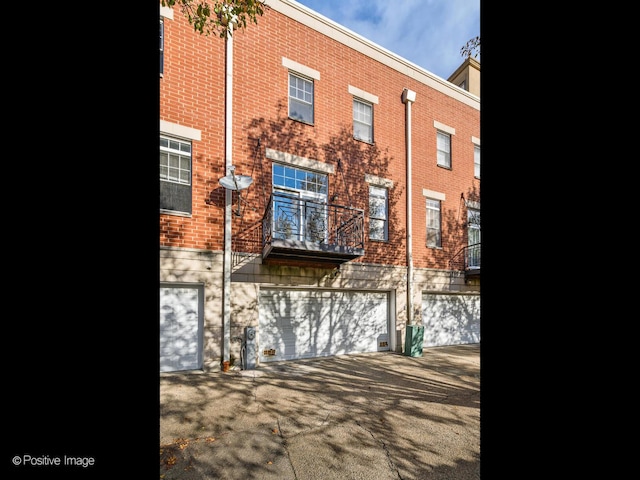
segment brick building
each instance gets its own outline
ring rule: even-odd
[[[467,85],[462,88],[415,65],[292,0],[270,0],[263,16],[244,30],[236,30],[230,39],[197,34],[180,11],[160,7],[160,271],[161,371],[219,369],[225,360],[250,369],[271,361],[371,351],[405,352],[406,335],[423,335],[423,347],[480,342],[480,100]],[[247,330],[254,338],[245,345]]]

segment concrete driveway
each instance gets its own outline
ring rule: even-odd
[[[359,354],[272,363],[250,370],[233,369],[228,372],[163,373],[160,377],[160,479],[289,480],[368,479],[473,480],[480,479],[480,344],[445,347],[424,348],[422,357],[412,357],[390,352]]]

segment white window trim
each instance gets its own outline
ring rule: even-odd
[[[201,141],[201,132],[200,130],[169,122],[160,119],[160,133],[173,136],[195,141]]]
[[[479,158],[481,154],[481,148],[479,144],[474,144],[474,174],[475,178],[480,178],[480,173],[476,174],[478,175],[475,174],[476,166],[477,165],[479,169],[481,164],[480,161],[477,164],[476,162],[476,158],[475,153],[476,155],[476,149],[479,153]]]
[[[426,228],[425,232],[426,236],[426,242],[425,244],[427,248],[432,248],[441,249],[443,244],[442,211],[442,203],[444,200],[444,195],[437,192],[434,192],[423,189],[423,195],[426,191],[437,195],[425,195],[425,210],[426,208],[425,214]],[[440,222],[439,223],[438,230],[440,241],[440,245],[429,245],[428,239],[429,235],[428,234],[430,229],[428,224],[429,216],[429,212],[433,209],[430,209],[426,201],[427,200],[431,200],[438,201],[438,213]]]
[[[453,136],[449,133],[439,129],[436,132],[436,162],[438,166],[443,168],[452,169],[452,143]],[[449,149],[448,151],[440,149],[438,140],[442,137],[444,139],[448,140],[449,145]],[[438,154],[441,152],[448,156],[448,162],[441,162]]]
[[[480,139],[476,137],[472,136],[471,138],[471,142],[475,145],[480,146]]]
[[[315,80],[320,80],[320,72],[311,68],[296,62],[285,57],[282,57],[282,65],[289,70],[294,71],[305,76]]]
[[[353,115],[353,127],[354,139],[372,144],[374,143],[373,132],[374,125],[373,124],[374,111],[373,104],[360,98],[354,97],[352,101],[353,103],[354,110],[356,103],[370,109],[370,123],[367,123],[361,120],[357,119],[355,113]],[[366,138],[356,135],[356,126],[362,127],[368,134],[368,138]]]
[[[453,136],[454,134],[455,136],[455,128],[451,127],[439,122],[434,120],[434,124],[433,124],[436,129],[449,134]]]
[[[359,98],[367,101],[373,104],[378,104],[379,100],[377,96],[369,93],[354,86],[348,85],[348,92],[352,95]]]
[[[268,148],[265,148],[265,154],[266,158],[276,161],[280,163],[287,164],[309,170],[313,170],[327,174],[335,174],[335,168],[333,165],[324,163],[313,159],[298,156]]]
[[[372,216],[369,212],[369,218],[370,222],[373,220],[382,221],[384,226],[383,231],[383,238],[375,238],[371,237],[371,229],[369,229],[369,239],[375,241],[381,241],[388,242],[389,240],[389,188],[384,186],[376,185],[369,183],[369,201],[371,201],[371,187],[380,189],[384,191],[384,198],[385,204],[384,208],[385,218]],[[375,195],[376,198],[381,198],[383,197]]]
[[[444,193],[442,193],[426,189],[423,189],[422,193],[424,197],[425,197],[436,200],[445,201],[446,197]]]
[[[170,183],[174,183],[179,185],[192,187],[193,165],[193,148],[191,140],[179,139],[174,137],[173,140],[180,142],[184,144],[189,144],[190,148],[188,155],[181,151],[174,150],[169,147],[160,147],[161,152],[173,153],[182,157],[189,157],[189,178],[188,183],[179,180],[165,179],[161,179],[162,181],[166,181]],[[160,136],[165,138],[170,141],[173,139],[167,135],[161,134]],[[172,167],[168,166],[169,170]],[[182,170],[179,167],[178,170]]]
[[[391,180],[369,174],[365,174],[365,182],[370,184],[374,186],[383,187],[383,188],[392,189],[395,183]]]

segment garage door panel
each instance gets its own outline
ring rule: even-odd
[[[465,294],[450,295],[442,294],[424,294],[422,304],[422,321],[424,328],[424,347],[477,343],[480,343],[480,296]]]
[[[202,362],[201,345],[200,292],[198,287],[167,287],[160,289],[160,371],[164,372],[196,369],[201,368]]]
[[[307,290],[286,290],[266,290],[261,293],[259,340],[260,360],[266,362],[270,361],[317,357],[351,353],[389,350],[388,341],[388,293],[374,292],[315,291]],[[386,342],[380,347],[380,341]],[[294,311],[296,316],[290,317]]]

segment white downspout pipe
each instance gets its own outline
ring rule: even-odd
[[[411,120],[411,104],[416,100],[416,93],[405,88],[402,93],[402,101],[406,106],[406,182],[407,186],[406,191],[406,230],[407,234],[406,239],[407,283],[407,296],[406,301],[407,321],[407,325],[414,325],[413,316],[413,269],[412,246],[412,146],[411,135],[412,131]]]
[[[232,189],[225,189],[224,245],[223,260],[223,362],[230,361],[230,334],[231,312],[230,292],[231,286],[232,252],[232,220],[233,216],[232,205]],[[235,24],[235,18],[228,23],[228,30],[225,39],[226,50],[225,55],[225,140],[225,175],[231,175],[234,169],[232,158],[232,124],[233,110],[232,106],[233,94],[233,44],[232,31]]]

